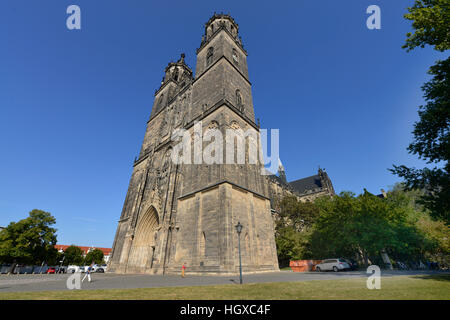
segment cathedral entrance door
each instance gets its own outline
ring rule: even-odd
[[[152,205],[138,220],[135,234],[131,248],[127,266],[127,271],[143,272],[149,259],[152,252],[151,248],[155,246],[155,235],[159,222],[158,214],[155,208]]]

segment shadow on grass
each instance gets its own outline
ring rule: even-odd
[[[426,280],[434,280],[447,282],[450,281],[450,273],[448,274],[444,274],[426,275],[420,275],[414,276],[414,278]]]

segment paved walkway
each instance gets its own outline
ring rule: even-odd
[[[92,273],[92,283],[87,282],[87,278],[82,285],[82,289],[118,289],[139,288],[162,287],[214,285],[223,284],[239,284],[239,276],[196,276],[187,274],[184,279],[179,276],[169,275],[164,276],[158,275],[126,274],[128,275],[107,273],[103,274]],[[25,275],[0,275],[0,292],[35,291],[58,290],[67,290],[66,281],[70,274],[63,274]],[[279,272],[243,275],[243,283],[280,282],[343,279],[348,278],[368,277],[369,275],[362,271],[342,272],[320,272],[296,273],[289,271],[281,271]],[[443,273],[449,274],[449,272],[427,271],[386,271],[382,270],[382,277],[386,277],[406,275],[423,275]]]

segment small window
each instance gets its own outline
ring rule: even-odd
[[[236,102],[237,106],[241,106],[242,104],[242,97],[239,89],[237,89],[236,92]]]
[[[175,68],[173,72],[173,79],[176,81],[178,81],[179,71],[178,73],[178,68]]]
[[[214,52],[214,49],[215,48],[212,47],[208,48],[208,50],[206,60],[206,66],[208,66],[212,64],[213,56]]]
[[[239,60],[238,62],[238,55],[236,49],[233,49],[232,52],[232,57],[235,64],[238,64]]]

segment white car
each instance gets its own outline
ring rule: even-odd
[[[335,258],[336,259],[327,259],[322,261],[321,263],[316,265],[316,270],[317,272],[326,271],[332,271],[336,272],[344,270],[348,270],[351,269],[349,264],[343,259],[339,259]]]
[[[67,273],[70,273],[81,272],[80,267],[75,265],[69,265],[67,269]]]

